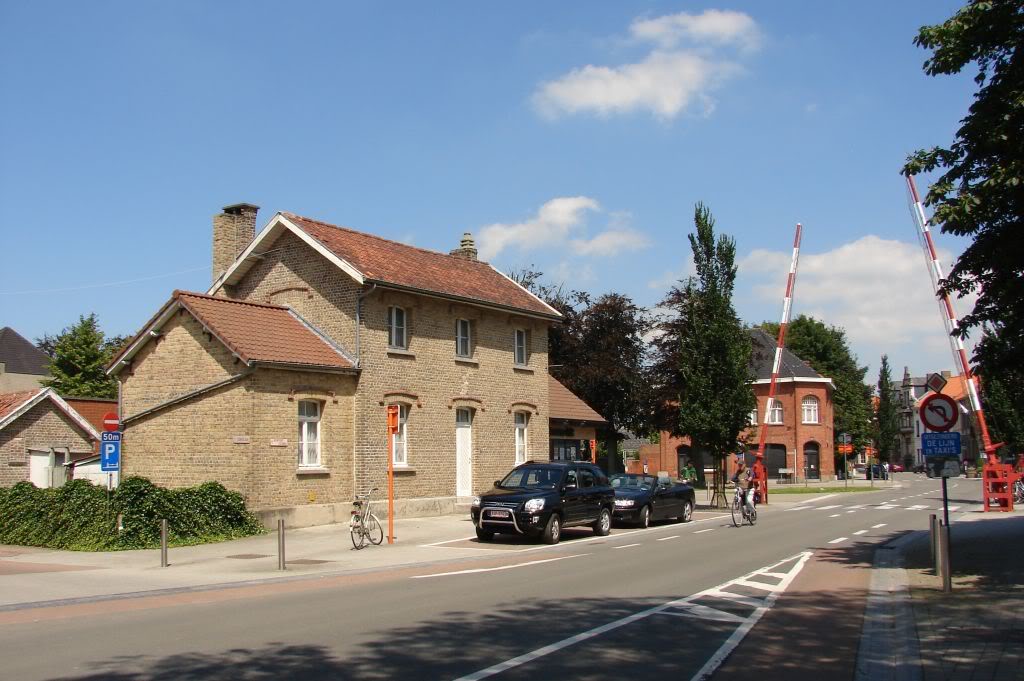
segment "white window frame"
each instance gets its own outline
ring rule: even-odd
[[[808,395],[802,398],[801,404],[802,414],[802,424],[816,424],[820,423],[819,405],[819,401],[816,397]]]
[[[784,415],[782,402],[776,398],[772,398],[768,403],[767,423],[771,425],[779,425],[784,423]]]
[[[472,324],[469,319],[456,319],[455,342],[455,353],[457,357],[466,358],[471,358],[473,353],[472,336]],[[463,335],[463,329],[466,333]]]
[[[529,435],[528,435],[530,415],[528,412],[520,411],[515,411],[514,416],[515,442],[515,466],[526,462],[528,458],[528,453]]]
[[[322,414],[322,404],[316,400],[300,400],[297,407],[299,431],[298,446],[298,467],[303,468],[316,468],[321,467],[321,460],[322,442],[320,425]],[[303,414],[303,405],[315,405],[315,414]],[[312,457],[310,451],[310,445],[315,445]],[[316,440],[310,440],[311,433]]]
[[[399,405],[399,414],[398,431],[392,435],[392,462],[395,467],[408,467],[408,426],[409,406],[404,404]]]
[[[758,410],[756,406],[750,411],[749,417],[749,425],[754,426],[759,425],[758,418]]]
[[[408,314],[404,307],[396,306],[389,306],[387,313],[388,343],[388,348],[400,349],[404,350],[408,348]],[[397,322],[397,312],[401,312],[401,326]]]
[[[513,345],[514,351],[514,364],[517,366],[527,366],[529,361],[528,336],[527,332],[525,328],[516,328],[514,331],[514,341]],[[522,342],[520,345],[520,338]]]

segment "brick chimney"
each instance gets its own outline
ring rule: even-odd
[[[249,244],[255,236],[256,217],[259,207],[248,203],[240,203],[224,207],[223,212],[213,217],[212,279],[214,283],[233,263],[237,257]]]
[[[473,238],[471,232],[465,232],[461,240],[459,248],[450,251],[450,255],[473,261],[478,260],[478,252]]]

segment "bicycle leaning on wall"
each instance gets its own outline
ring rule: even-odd
[[[369,542],[376,545],[381,545],[384,535],[382,526],[376,516],[370,510],[370,496],[379,488],[373,488],[363,495],[357,495],[353,503],[352,517],[350,523],[350,533],[352,544],[357,551],[362,548]]]

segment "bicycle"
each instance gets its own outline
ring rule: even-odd
[[[1024,504],[1024,478],[1019,478],[1014,482],[1013,489],[1014,503],[1020,504]]]
[[[749,510],[743,500],[743,495],[741,487],[738,484],[735,489],[734,498],[730,508],[732,517],[732,521],[735,527],[739,527],[744,520],[752,526],[757,522],[757,513],[756,508],[752,505]],[[754,494],[755,492],[752,488],[748,494]]]
[[[350,535],[353,546],[357,550],[363,548],[367,541],[378,546],[382,543],[384,534],[383,529],[378,519],[370,510],[370,495],[379,488],[373,488],[363,495],[357,495],[353,503],[352,516],[350,522]]]

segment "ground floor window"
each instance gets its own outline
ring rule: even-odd
[[[515,434],[515,465],[523,463],[527,460],[528,440],[528,428],[529,414],[525,412],[517,412],[514,414]]]

